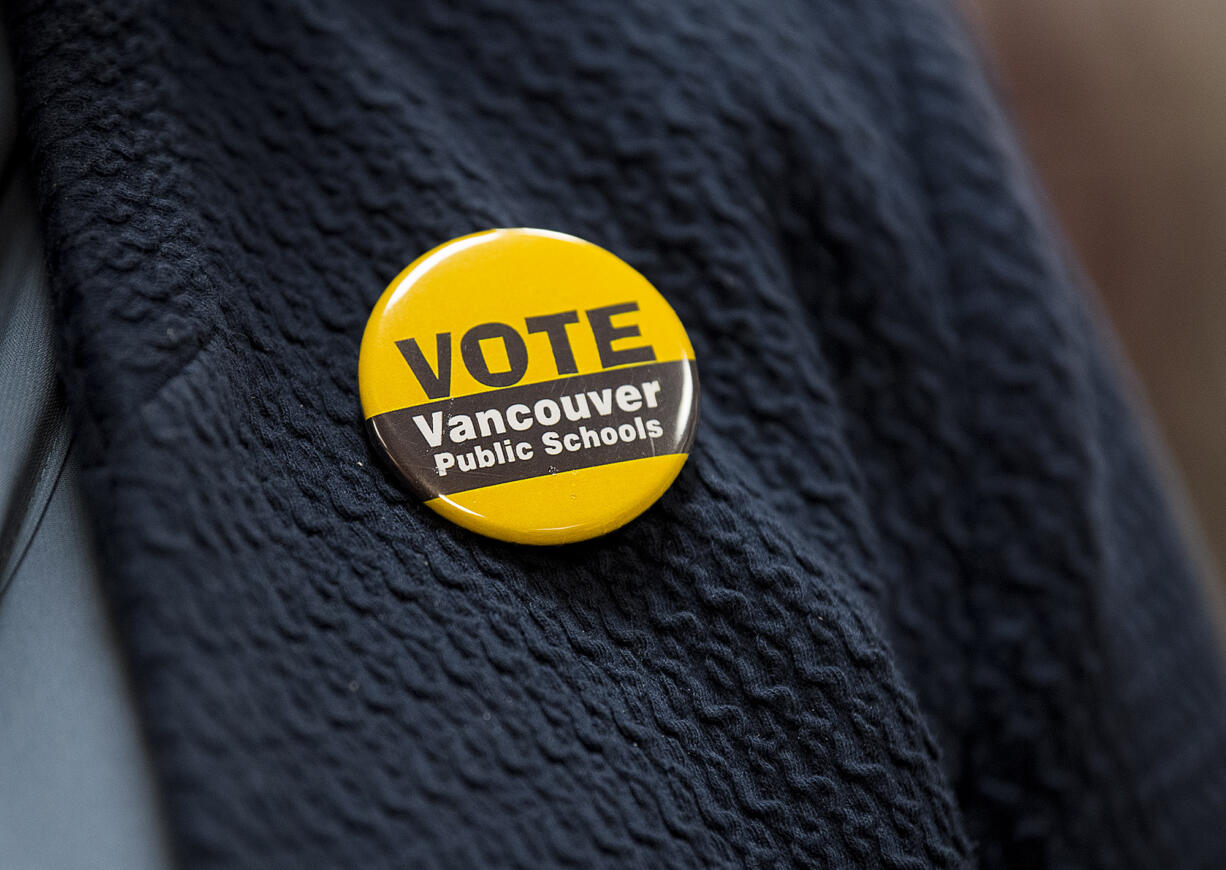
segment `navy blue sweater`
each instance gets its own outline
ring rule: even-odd
[[[147,2],[11,3],[11,27],[62,332],[64,363],[108,585],[184,867],[1226,867],[1226,697],[1215,639],[1112,361],[1051,235],[956,22],[936,0],[454,2]],[[533,549],[476,538],[416,504],[375,461],[364,437],[356,385],[357,347],[370,306],[403,265],[440,241],[491,226],[547,227],[585,237],[624,257],[664,292],[689,328],[702,370],[703,416],[691,461],[659,505],[615,535],[562,549]]]

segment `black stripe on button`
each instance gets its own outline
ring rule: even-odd
[[[379,414],[366,421],[371,435],[414,492],[422,500],[488,486],[635,459],[689,452],[697,420],[698,390],[697,366],[691,359],[623,367],[437,401]],[[571,422],[564,413],[557,424],[543,426],[531,413],[532,427],[518,432],[506,423],[506,410],[513,405],[524,405],[531,411],[540,400],[551,399],[561,408],[561,398],[583,395],[590,417]],[[489,420],[490,435],[457,443],[450,441],[448,421],[466,414],[475,424],[478,411],[496,410]],[[503,445],[503,458],[508,438],[513,446],[524,441],[531,446],[532,456],[462,471],[458,460],[461,455],[473,456],[474,462],[498,453],[496,444]],[[656,408],[645,402],[635,411],[623,411],[616,401],[617,387],[628,384],[640,389],[644,383],[658,383]],[[610,427],[615,431],[627,424],[635,430],[635,438],[591,447],[593,434]],[[566,438],[573,446],[576,435],[585,446],[578,450],[549,455],[541,436],[553,431],[563,444]],[[433,431],[434,413],[442,412],[441,445],[433,447],[414,418]],[[458,461],[440,475],[436,455],[448,452]],[[599,413],[590,393],[611,401],[611,414]],[[660,424],[660,437],[641,437],[651,419]],[[506,431],[497,434],[492,416],[501,418]],[[581,403],[572,399],[572,409]]]

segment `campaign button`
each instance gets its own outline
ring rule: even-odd
[[[615,530],[647,510],[669,487],[686,461],[697,423],[699,392],[695,355],[682,323],[660,293],[637,271],[610,252],[578,238],[544,229],[493,229],[449,241],[418,258],[391,282],[373,309],[360,345],[359,384],[362,408],[372,442],[413,493],[437,513],[473,531],[502,540],[528,544],[561,544],[588,539]]]

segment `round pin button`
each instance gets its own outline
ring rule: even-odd
[[[667,490],[685,463],[697,423],[699,390],[694,352],[683,325],[663,297],[640,273],[608,251],[575,237],[543,229],[493,229],[451,240],[419,257],[391,282],[374,307],[360,345],[359,381],[362,409],[372,441],[417,497],[446,519],[486,536],[526,544],[561,544],[588,539],[617,529],[646,510]]]

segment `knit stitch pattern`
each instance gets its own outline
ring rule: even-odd
[[[1044,218],[956,21],[936,0],[602,2],[262,0],[224,4],[56,0],[10,4],[10,23],[62,331],[64,367],[107,579],[180,861],[186,868],[441,867],[1226,867],[1226,696],[1215,638],[1117,373]],[[614,535],[565,548],[533,549],[483,539],[446,523],[400,489],[366,444],[355,384],[359,338],[375,298],[408,261],[446,239],[495,226],[539,226],[582,236],[622,256],[664,292],[687,326],[699,359],[703,416],[690,462],[660,504]]]

